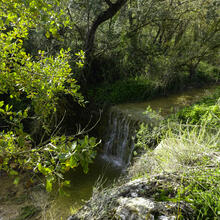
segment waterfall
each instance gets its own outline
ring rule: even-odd
[[[104,144],[103,149],[103,153],[102,157],[106,160],[113,164],[117,166],[124,166],[128,165],[131,159],[132,153],[134,148],[135,130],[140,122],[127,112],[122,111],[121,109],[116,107],[112,107],[107,114],[107,120],[105,132],[103,140]]]

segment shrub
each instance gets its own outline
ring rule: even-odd
[[[207,81],[214,81],[218,82],[220,78],[220,67],[216,66],[214,66],[206,62],[200,62],[199,66],[198,64],[198,69],[195,76],[196,79],[207,83]]]
[[[219,90],[217,90],[217,92],[211,97],[207,97],[198,103],[193,105],[194,106],[184,108],[184,109],[179,112],[178,112],[176,116],[178,120],[183,122],[184,123],[188,122],[192,124],[200,124],[204,122],[208,123],[210,127],[220,126],[219,122],[220,114],[220,107]]]
[[[94,100],[97,103],[101,104],[105,103],[114,104],[125,102],[133,102],[145,100],[150,98],[156,95],[158,92],[160,88],[157,84],[152,81],[137,78],[133,79],[128,79],[120,81],[116,81],[115,83],[111,84],[103,84],[99,87],[93,88],[89,90],[88,94],[90,99]]]

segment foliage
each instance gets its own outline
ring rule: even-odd
[[[130,29],[131,35],[127,35],[127,39],[130,40],[132,36],[136,35],[136,43],[135,50],[138,50],[145,58],[143,60],[147,74],[149,74],[153,77],[156,76],[163,80],[168,81],[180,73],[180,76],[186,71],[193,75],[196,71],[197,67],[201,60],[205,60],[215,65],[215,62],[210,62],[211,59],[215,60],[216,54],[214,51],[218,51],[219,45],[217,41],[219,34],[219,3],[216,1],[193,1],[187,2],[171,1],[154,1],[140,2],[135,2],[131,3],[131,18],[132,22],[126,24]],[[132,56],[133,62],[136,60],[136,56]],[[135,34],[131,31],[134,31],[136,30]]]
[[[97,83],[101,80],[104,81],[109,81],[132,77],[143,74],[150,78],[158,81],[166,87],[178,87],[186,83],[192,83],[192,80],[197,83],[212,81],[217,81],[219,78],[219,32],[220,28],[219,17],[219,2],[216,0],[209,0],[205,1],[201,0],[183,1],[175,0],[171,2],[168,0],[162,2],[158,0],[140,1],[135,0],[131,2],[124,0],[113,1],[115,4],[110,4],[111,1],[89,0],[83,2],[78,0],[46,1],[32,1],[31,8],[36,25],[30,32],[28,38],[25,39],[25,48],[32,54],[37,54],[38,50],[45,50],[47,53],[55,55],[61,48],[70,48],[74,51],[84,48],[86,53],[90,46],[93,47],[93,56],[87,65],[89,73],[84,76],[84,73],[80,75],[90,82]],[[118,13],[100,23],[101,18],[104,13],[118,2],[126,2],[123,7],[118,10]],[[93,28],[95,32],[94,36],[89,38]],[[77,58],[72,54],[73,60]],[[106,62],[106,56],[110,62]]]
[[[219,166],[219,156],[220,136],[219,127],[220,123],[219,110],[219,90],[213,96],[204,98],[198,103],[192,106],[184,108],[168,121],[163,121],[164,126],[162,130],[158,129],[158,134],[153,131],[153,137],[159,137],[158,142],[158,146],[153,150],[149,147],[153,146],[149,140],[152,129],[148,126],[142,125],[138,133],[137,139],[137,147],[141,147],[145,149],[146,153],[137,159],[129,171],[132,178],[138,178],[143,176],[150,177],[163,173],[163,175],[167,173],[172,176],[178,182],[169,182],[172,196],[167,196],[167,183],[163,186],[160,193],[155,197],[163,201],[184,202],[190,203],[194,210],[194,214],[193,218],[198,219],[218,219],[219,213],[219,183],[220,179]],[[174,193],[177,188],[178,186],[178,191]]]
[[[61,185],[68,183],[63,180],[62,174],[67,170],[75,167],[81,164],[85,172],[88,172],[88,167],[95,155],[94,147],[97,145],[95,139],[81,134],[82,139],[76,135],[71,137],[57,136],[59,128],[59,124],[54,127],[51,122],[51,118],[56,112],[56,107],[60,93],[70,95],[74,101],[84,106],[84,101],[82,96],[79,92],[79,87],[72,74],[70,66],[68,62],[70,58],[68,50],[61,49],[59,53],[55,56],[48,55],[43,51],[39,51],[38,56],[32,56],[26,52],[23,46],[24,39],[27,39],[30,28],[34,28],[36,19],[40,16],[59,16],[53,9],[51,5],[43,1],[35,1],[25,2],[17,0],[18,1],[2,1],[0,4],[0,66],[1,75],[0,76],[0,94],[3,99],[0,103],[0,114],[5,126],[1,127],[0,136],[0,169],[5,171],[12,175],[18,175],[20,170],[31,170],[37,173],[43,174],[46,178],[46,190],[51,191],[52,185],[57,179],[61,179]],[[30,135],[24,131],[24,120],[29,120],[31,119],[37,121],[44,132],[39,142],[35,142]],[[85,57],[83,50],[76,54],[79,58],[77,65],[82,68]],[[22,103],[24,99],[29,100],[24,108]],[[50,24],[53,26],[48,25],[50,32],[53,32],[54,25]],[[8,102],[12,103],[16,102],[16,109]],[[14,182],[17,183],[18,179],[17,177]],[[9,99],[4,97],[11,97]]]
[[[157,94],[159,93],[160,88],[161,87],[152,81],[145,79],[140,78],[136,78],[134,79],[129,79],[121,81],[116,81],[115,83],[109,84],[104,84],[98,87],[93,88],[89,90],[89,97],[94,101],[99,104],[106,103],[115,104],[125,102],[131,102],[131,101],[135,102],[145,100],[151,98]]]
[[[139,130],[138,130],[136,135],[137,137],[137,141],[135,145],[135,148],[139,148],[147,150],[147,149],[152,148],[152,149],[156,147],[158,145],[165,134],[167,130],[168,125],[166,124],[169,123],[165,120],[160,120],[157,113],[157,115],[156,122],[151,124],[146,124],[142,123],[140,126]],[[159,123],[157,122],[160,121]]]
[[[206,82],[210,81],[214,81],[218,82],[220,77],[220,68],[217,66],[210,64],[206,62],[200,62],[198,66],[198,70],[195,76],[194,75],[195,79],[193,80],[201,81],[205,83]]]
[[[198,103],[193,105],[194,106],[184,108],[184,109],[179,112],[178,112],[176,116],[178,120],[183,122],[184,123],[188,122],[187,121],[191,124],[200,124],[205,122],[211,127],[218,127],[220,126],[219,122],[220,114],[220,107],[219,92],[220,90],[218,89],[215,94],[211,97],[207,97],[202,100]]]
[[[36,208],[36,207],[32,205],[30,205],[22,207],[20,211],[19,216],[14,219],[17,220],[22,220],[29,219],[33,217],[38,214],[41,210],[40,208]]]
[[[220,179],[219,164],[217,167],[211,168],[203,168],[203,167],[195,171],[191,171],[184,176],[186,182],[186,186],[181,189],[180,190],[180,199],[188,202],[191,203],[195,211],[195,219],[218,219],[220,207],[220,203],[219,200],[220,194],[219,190],[220,186]]]
[[[202,1],[204,0],[183,1],[175,0],[171,2],[167,0],[162,2],[158,0],[151,0],[149,1],[136,1],[128,2],[114,18],[102,24],[96,34],[95,52],[94,53],[97,57],[97,67],[100,63],[104,65],[105,57],[109,57],[116,62],[110,62],[120,64],[120,70],[116,69],[114,65],[110,66],[106,72],[110,77],[103,77],[103,80],[112,79],[115,74],[119,72],[120,78],[144,74],[152,79],[157,80],[167,86],[175,86],[178,81],[180,87],[181,83],[192,83],[192,80],[197,83],[201,83],[202,78],[204,83],[206,80],[215,81],[219,78],[218,68],[219,52],[219,1]],[[73,20],[77,21],[77,27],[76,36],[80,35],[84,36],[99,12],[106,7],[103,1],[99,6],[95,0],[90,0],[82,4],[84,9],[81,11],[78,1],[74,1],[75,5],[71,4],[70,9]],[[92,72],[96,72],[96,75],[100,74],[99,69],[106,67],[102,66],[97,69],[95,64]],[[80,22],[80,16],[86,17]],[[79,43],[84,40],[82,36],[82,40],[78,40]],[[204,64],[209,68],[203,68]]]

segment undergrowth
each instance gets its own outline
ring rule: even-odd
[[[166,197],[163,192],[161,195],[162,200],[169,200],[179,202],[189,202],[194,210],[194,215],[191,219],[219,219],[220,215],[220,154],[220,107],[219,90],[214,96],[203,99],[198,103],[182,110],[168,120],[164,121],[157,127],[152,130],[149,126],[143,125],[141,126],[137,136],[137,147],[142,147],[147,152],[138,159],[129,170],[130,175],[134,178],[147,177],[149,178],[154,175],[167,173],[174,176],[178,182],[173,182],[173,188],[179,185],[176,195],[171,198]],[[155,149],[149,148],[158,145]]]
[[[166,208],[169,209],[169,204],[173,204],[176,208],[172,213],[178,219],[219,219],[220,201],[219,203],[220,193],[220,110],[219,96],[216,95],[211,97],[207,98],[191,107],[185,109],[173,116],[154,125],[146,125],[142,124],[137,134],[137,138],[136,149],[141,149],[144,154],[138,158],[128,170],[128,176],[124,177],[112,188],[103,188],[100,180],[94,188],[92,198],[86,207],[81,209],[78,216],[89,216],[89,219],[115,219],[115,209],[118,205],[117,201],[118,197],[128,195],[128,189],[125,188],[126,193],[120,191],[128,179],[138,179],[144,177],[144,181],[148,181],[149,187],[140,191],[140,196],[146,197],[160,203],[167,204]]]
[[[161,86],[157,83],[146,79],[138,78],[130,78],[132,79],[121,80],[111,84],[109,83],[105,83],[98,87],[92,88],[88,91],[89,99],[94,101],[95,103],[100,104],[106,103],[111,104],[116,104],[126,102],[133,102],[142,101],[153,97],[161,93]]]

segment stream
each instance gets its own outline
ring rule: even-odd
[[[212,87],[200,89],[193,89],[180,93],[154,99],[150,101],[138,103],[127,103],[111,107],[103,116],[102,129],[104,126],[102,137],[103,135],[103,150],[90,167],[88,174],[84,174],[79,167],[75,172],[70,172],[66,174],[66,179],[71,180],[71,184],[70,187],[65,188],[65,193],[69,195],[59,195],[55,190],[52,194],[52,200],[46,192],[37,189],[27,193],[28,189],[20,183],[17,187],[13,185],[13,181],[10,177],[0,176],[0,184],[1,188],[0,193],[0,220],[19,219],[14,217],[19,214],[21,209],[24,204],[33,204],[40,207],[42,211],[41,215],[37,215],[30,219],[65,219],[78,209],[92,196],[93,188],[97,181],[102,182],[103,186],[111,185],[120,175],[123,169],[129,164],[134,146],[134,138],[135,132],[141,122],[147,123],[149,120],[144,113],[149,105],[152,109],[159,112],[162,117],[164,117],[174,111],[198,101],[201,97],[212,93],[217,86],[212,86]],[[27,194],[27,198],[19,198]]]

